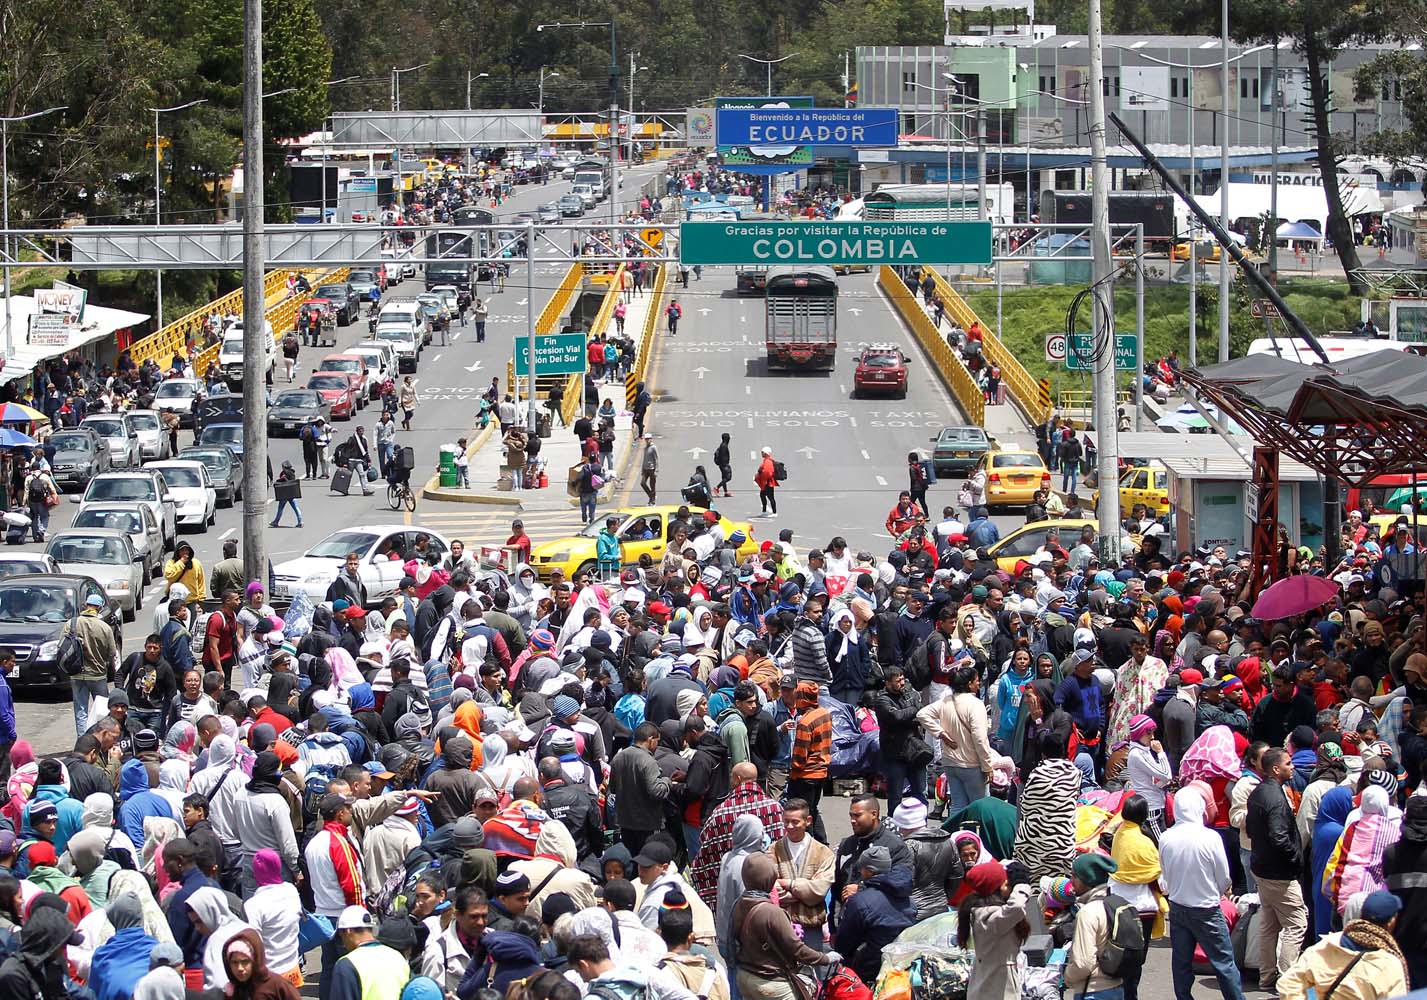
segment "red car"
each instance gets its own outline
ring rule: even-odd
[[[898,398],[905,398],[908,390],[907,356],[895,344],[881,344],[864,347],[859,355],[854,378],[854,398],[869,393],[884,393],[894,395]]]
[[[356,392],[347,374],[339,372],[322,372],[311,375],[305,388],[317,391],[325,404],[330,406],[333,419],[339,418],[349,420],[355,415],[357,403]]]
[[[359,407],[364,406],[368,391],[368,371],[365,358],[359,355],[345,354],[333,354],[324,357],[315,372],[321,373],[332,372],[346,375],[351,386]]]

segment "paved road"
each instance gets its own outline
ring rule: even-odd
[[[537,247],[532,293],[528,291],[524,264],[513,264],[505,290],[491,295],[486,342],[476,345],[474,325],[451,331],[447,345],[436,342],[424,350],[415,379],[421,400],[410,433],[398,431],[397,444],[414,446],[419,467],[413,479],[424,482],[436,465],[440,445],[470,434],[479,397],[494,375],[503,381],[515,338],[527,333],[527,307],[539,314],[568,268],[550,247]],[[322,482],[304,483],[303,528],[295,528],[289,511],[283,527],[267,530],[268,555],[273,564],[297,557],[340,526],[418,524],[452,538],[471,538],[470,530],[484,527],[488,536],[505,540],[511,514],[500,510],[494,519],[475,516],[475,509],[420,501],[416,514],[392,512],[385,501],[385,483],[374,484],[375,496],[333,496]],[[75,738],[68,692],[17,690],[17,729],[41,754],[67,750]],[[233,508],[217,510],[217,524],[201,533],[184,532],[182,537],[194,544],[200,563],[209,568],[222,558],[222,540],[241,535],[241,502]],[[569,182],[554,182],[541,186],[522,186],[498,209],[498,220],[531,210],[570,191]],[[293,383],[300,386],[325,356],[368,337],[366,320],[339,329],[336,348],[303,348]],[[151,629],[153,608],[166,588],[162,580],[145,590],[136,622],[124,626],[124,655],[137,649]],[[284,459],[303,469],[300,444],[295,438],[271,438],[266,446],[275,471]],[[372,440],[380,406],[360,410],[355,420],[333,423],[333,447],[363,424]],[[420,275],[388,290],[385,300],[414,298],[425,289]],[[649,165],[624,173],[623,192],[633,192],[660,167]],[[50,533],[68,527],[78,507],[65,502],[53,511]],[[585,222],[602,220],[609,209],[603,202]],[[180,447],[192,444],[191,431],[180,432]],[[286,387],[280,367],[273,390]],[[492,286],[482,284],[480,295],[489,296]],[[29,542],[18,550],[43,548]],[[578,517],[564,518],[573,526]]]

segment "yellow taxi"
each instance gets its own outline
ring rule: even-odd
[[[1128,514],[1135,504],[1145,504],[1151,516],[1158,517],[1169,513],[1168,475],[1165,469],[1151,465],[1132,466],[1123,472],[1118,483],[1121,509]],[[1092,506],[1098,506],[1099,490],[1092,493]]]
[[[870,264],[834,264],[833,269],[834,273],[838,275],[846,275],[854,273],[871,273],[872,269]]]
[[[616,530],[621,543],[621,564],[626,567],[636,565],[641,555],[647,554],[655,561],[662,559],[666,552],[670,536],[670,524],[676,519],[679,505],[655,505],[598,511],[595,522],[578,533],[532,547],[530,563],[543,582],[548,582],[554,569],[562,570],[566,580],[572,580],[577,573],[597,571],[596,545],[598,537],[610,516],[620,521]],[[738,550],[739,561],[757,552],[759,546],[751,523],[720,516],[720,525],[726,538],[741,530],[747,538]],[[703,522],[704,508],[690,507],[691,521],[696,526]],[[701,549],[699,538],[690,543]]]
[[[1008,447],[998,447],[988,451],[982,457],[978,467],[985,473],[985,503],[990,508],[1029,504],[1038,490],[1051,488],[1051,477],[1038,452]]]
[[[1199,262],[1218,262],[1222,248],[1215,240],[1199,240],[1194,255]],[[1179,260],[1188,261],[1190,256],[1190,243],[1186,240],[1173,245],[1171,252],[1171,260]]]
[[[1014,529],[989,548],[989,553],[999,569],[1013,574],[1018,561],[1029,559],[1044,546],[1052,529],[1058,531],[1059,544],[1068,552],[1078,543],[1082,528],[1087,526],[1098,531],[1098,522],[1090,519],[1059,519],[1028,523]]]

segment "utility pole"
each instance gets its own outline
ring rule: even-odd
[[[1103,565],[1119,565],[1120,507],[1118,489],[1118,421],[1116,384],[1112,268],[1108,198],[1110,184],[1107,161],[1101,0],[1089,0],[1088,19],[1091,165],[1092,173],[1092,198],[1090,238],[1092,251],[1092,338],[1094,345],[1094,418],[1098,451],[1097,473],[1100,486],[1098,512],[1101,557]]]
[[[609,115],[610,124],[609,147],[611,170],[610,180],[611,186],[609,201],[611,223],[617,225],[620,219],[619,202],[620,189],[618,144],[619,108],[618,66],[617,57],[617,29],[613,18],[609,24],[611,37],[609,75],[609,88],[610,96]],[[531,364],[533,371],[534,359],[532,354]]]
[[[1222,48],[1222,95],[1223,127],[1220,138],[1220,223],[1225,232],[1229,231],[1229,130],[1231,121],[1230,108],[1229,61],[1229,0],[1222,0],[1221,44]],[[1229,310],[1230,268],[1228,254],[1221,249],[1219,283],[1219,328],[1218,361],[1222,363],[1229,361]]]
[[[534,304],[535,297],[533,281],[535,230],[533,221],[527,220],[525,236],[527,252],[526,259],[526,274],[527,292],[526,299],[527,351],[529,359],[527,405],[527,429],[529,434],[534,435],[538,434],[537,405],[535,386],[536,345]]]
[[[243,383],[244,464],[243,473],[243,553],[245,578],[267,584],[268,568],[264,534],[267,525],[266,422],[265,362],[272,345],[266,342],[263,229],[265,210],[263,129],[262,0],[244,0],[244,65],[243,124],[244,198],[243,231],[243,332],[245,364]]]
[[[1198,366],[1197,351],[1197,239],[1195,219],[1187,219],[1187,234],[1189,242],[1189,352],[1189,366],[1194,367]],[[1192,92],[1193,70],[1186,79],[1186,89],[1189,111],[1188,121],[1189,177],[1188,191],[1191,199],[1195,196],[1198,176],[1195,153],[1195,127],[1196,109]]]
[[[1272,76],[1271,153],[1270,215],[1265,236],[1268,242],[1268,277],[1276,284],[1278,279],[1277,272],[1277,248],[1276,231],[1278,226],[1279,134],[1277,121],[1281,99],[1281,87],[1279,63],[1279,40],[1275,38],[1273,44],[1271,78]]]

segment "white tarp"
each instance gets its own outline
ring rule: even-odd
[[[1321,233],[1326,233],[1327,201],[1323,190],[1320,186],[1279,184],[1277,198],[1277,216],[1287,222],[1307,222]],[[1258,219],[1268,214],[1271,200],[1271,185],[1265,184],[1230,182],[1229,187],[1229,222],[1241,219]],[[1383,209],[1382,199],[1376,191],[1357,186],[1345,187],[1342,191],[1345,212],[1350,217],[1368,213],[1381,213]],[[1217,190],[1210,194],[1194,196],[1199,205],[1217,218],[1220,211],[1220,195]]]
[[[29,336],[31,317],[39,312],[35,297],[18,295],[11,298],[9,309],[13,332],[14,357],[8,359],[0,373],[0,385],[27,376],[38,365],[44,361],[113,334],[119,330],[134,327],[147,321],[150,315],[88,304],[85,308],[82,325],[70,326],[67,343],[31,344]],[[0,349],[3,349],[4,333],[3,307],[0,307]]]

